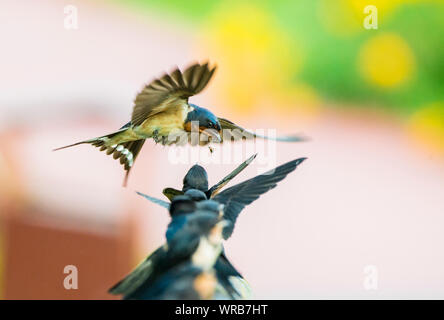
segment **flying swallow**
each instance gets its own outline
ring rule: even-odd
[[[218,205],[223,205],[223,217],[231,222],[231,226],[224,229],[224,238],[227,239],[231,236],[238,216],[243,209],[257,199],[263,194],[276,187],[277,183],[284,179],[290,173],[296,169],[298,165],[302,163],[307,158],[299,158],[279,166],[267,172],[250,179],[226,189],[212,196],[210,200],[204,199],[203,195],[208,195],[201,190],[195,189],[189,189],[183,195],[192,192],[195,197],[200,193],[202,194],[197,201],[205,200]],[[151,201],[169,209],[170,215],[175,211],[170,209],[174,206],[167,202],[138,192],[136,192],[140,195]],[[173,200],[179,198],[184,196],[176,196]]]
[[[216,66],[210,67],[208,63],[203,64],[195,63],[182,72],[177,68],[169,74],[165,74],[146,85],[136,97],[134,102],[131,120],[115,132],[98,137],[82,141],[56,149],[57,150],[83,144],[90,144],[119,160],[126,172],[124,183],[125,186],[130,171],[146,139],[152,139],[156,142],[164,145],[181,144],[189,143],[203,146],[213,142],[220,143],[225,139],[232,140],[239,140],[259,138],[270,139],[265,136],[260,136],[246,130],[230,121],[216,116],[207,109],[190,103],[188,98],[201,92],[208,84],[216,70]],[[271,138],[278,141],[294,142],[307,140],[305,137],[298,136]],[[192,133],[196,133],[193,140]]]

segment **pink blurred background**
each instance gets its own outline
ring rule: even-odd
[[[382,108],[348,108],[317,93],[304,84],[282,93],[269,77],[279,77],[279,64],[276,75],[259,62],[237,74],[232,72],[250,49],[238,48],[238,53],[221,49],[208,31],[171,15],[106,1],[15,1],[5,0],[1,9],[0,113],[0,297],[6,299],[112,299],[107,290],[149,253],[162,244],[169,217],[166,211],[136,195],[135,190],[162,198],[161,190],[167,186],[179,188],[184,174],[195,163],[171,164],[168,149],[149,142],[145,144],[130,176],[128,187],[122,187],[124,173],[118,163],[88,145],[52,153],[53,148],[109,132],[126,123],[130,117],[132,101],[142,85],[176,65],[183,67],[194,61],[208,59],[218,65],[216,76],[204,93],[191,99],[193,103],[211,108],[216,114],[249,128],[276,129],[279,134],[304,133],[312,138],[311,142],[295,144],[276,143],[275,165],[300,157],[309,157],[302,165],[276,188],[245,209],[238,220],[233,237],[226,244],[227,255],[252,286],[254,298],[371,298],[444,298],[444,232],[444,163],[441,150],[424,144],[410,129],[410,122]],[[63,267],[72,264],[79,268],[79,290],[65,290],[63,286]],[[64,6],[70,4],[78,7],[79,29],[64,29]],[[205,165],[211,182],[215,183],[239,164]],[[261,154],[233,183],[238,183],[261,172],[267,155]],[[368,291],[364,285],[367,265],[376,266],[378,274],[378,289]]]

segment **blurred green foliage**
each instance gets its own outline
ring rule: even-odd
[[[301,66],[295,73],[288,76],[296,83],[306,83],[325,99],[349,104],[355,107],[373,105],[389,108],[408,114],[428,103],[444,100],[444,3],[437,1],[401,1],[379,0],[372,2],[377,6],[379,26],[378,30],[366,30],[363,26],[365,1],[343,0],[334,1],[324,0],[285,0],[267,1],[243,1],[250,6],[259,7],[274,19],[276,26],[288,35],[289,47],[301,48],[304,58]],[[165,0],[129,0],[121,3],[131,3],[151,11],[170,13],[189,21],[196,26],[196,32],[204,28],[216,11],[236,11],[241,1]],[[407,70],[378,70],[377,60],[372,63],[372,53],[367,54],[363,53],[367,42],[384,34],[397,35],[402,43],[397,47],[391,48],[389,39],[381,42],[389,45],[385,49],[394,61],[400,60],[399,68]],[[401,77],[401,80],[390,80],[390,72],[394,72],[394,77]],[[365,56],[360,65],[360,55]]]

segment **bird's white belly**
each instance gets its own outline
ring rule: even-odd
[[[199,267],[205,270],[209,270],[214,264],[219,256],[222,249],[222,245],[215,245],[211,244],[207,238],[202,237],[199,243],[198,247],[194,253],[191,259],[194,265]]]

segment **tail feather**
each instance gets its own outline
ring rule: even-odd
[[[120,163],[124,165],[125,167],[126,172],[123,184],[125,187],[127,184],[128,176],[133,164],[145,141],[144,139],[140,139],[142,140],[138,140],[129,142],[122,144],[123,148],[122,151],[119,151],[120,155],[118,158],[120,158]],[[125,150],[129,150],[126,153]]]
[[[97,147],[102,146],[101,151],[104,151],[102,149],[105,144],[105,142],[118,134],[126,130],[125,126],[123,127],[117,131],[110,134],[90,139],[82,141],[72,144],[54,149],[52,150],[55,151],[75,146],[82,144],[90,144]]]
[[[54,151],[63,149],[71,147],[82,144],[91,144],[92,146],[99,147],[101,151],[105,151],[107,155],[112,155],[114,159],[119,159],[120,163],[124,166],[126,173],[123,185],[126,186],[128,178],[129,173],[137,156],[141,149],[145,141],[144,139],[132,141],[125,142],[118,144],[113,143],[112,138],[118,134],[126,130],[127,124],[118,131],[111,134],[87,140],[78,142],[73,144],[61,147],[53,150]]]
[[[85,141],[82,141],[80,142],[79,142],[69,145],[53,149],[53,151],[55,151],[71,147],[82,144],[85,144],[89,142]]]

